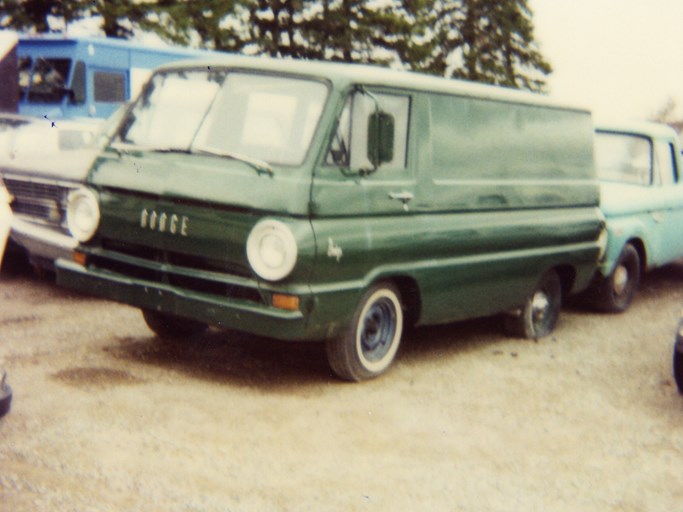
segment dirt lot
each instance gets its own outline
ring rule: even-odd
[[[258,338],[211,332],[193,344],[163,344],[152,335],[135,309],[66,292],[26,271],[5,268],[0,277],[0,365],[6,368],[15,393],[11,412],[0,421],[0,508],[4,511],[366,511],[430,510],[451,511],[683,511],[683,397],[677,394],[670,371],[675,324],[683,303],[683,265],[675,265],[648,275],[632,309],[625,315],[603,315],[566,307],[555,335],[537,343],[503,337],[496,318],[418,330],[408,338],[394,368],[380,379],[360,384],[341,383],[330,375],[321,345],[284,344]]]

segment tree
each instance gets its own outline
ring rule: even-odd
[[[540,91],[545,87],[544,77],[552,71],[534,42],[532,16],[527,0],[166,0],[131,2],[127,0],[0,0],[0,26],[44,32],[52,30],[51,21],[56,17],[62,18],[67,25],[86,16],[102,16],[102,31],[108,36],[129,38],[137,31],[153,31],[170,42],[217,50],[282,57],[382,64],[451,77]]]
[[[543,77],[553,72],[550,64],[543,58],[534,41],[532,15],[527,0],[436,0],[436,8],[432,14],[434,31],[434,51],[428,64],[429,70],[447,76],[511,87],[542,91],[546,85]]]

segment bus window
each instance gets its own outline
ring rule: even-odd
[[[126,97],[125,90],[125,77],[124,73],[97,71],[94,74],[94,100],[97,102],[104,102],[108,103],[121,102],[125,101]]]
[[[36,60],[31,77],[29,89],[29,102],[42,103],[53,103],[61,101],[67,89],[67,81],[71,65],[71,60],[62,58],[40,58]]]

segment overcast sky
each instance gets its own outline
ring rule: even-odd
[[[551,94],[559,99],[591,108],[597,117],[646,119],[659,110],[671,97],[676,101],[678,118],[683,118],[683,0],[528,0],[534,14],[535,35],[541,46],[541,51],[555,69],[548,81]]]

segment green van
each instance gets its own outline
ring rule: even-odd
[[[140,307],[150,328],[161,337],[190,337],[212,325],[287,340],[325,340],[330,367],[341,379],[362,380],[382,374],[392,363],[407,325],[437,324],[501,313],[510,334],[534,338],[548,334],[556,324],[563,295],[586,289],[604,248],[604,220],[598,208],[599,190],[593,167],[593,130],[590,112],[555,105],[544,96],[367,66],[226,56],[223,60],[166,65],[155,72],[89,173],[85,187],[71,194],[67,213],[70,230],[81,243],[72,260],[58,260],[58,282],[68,287]]]

